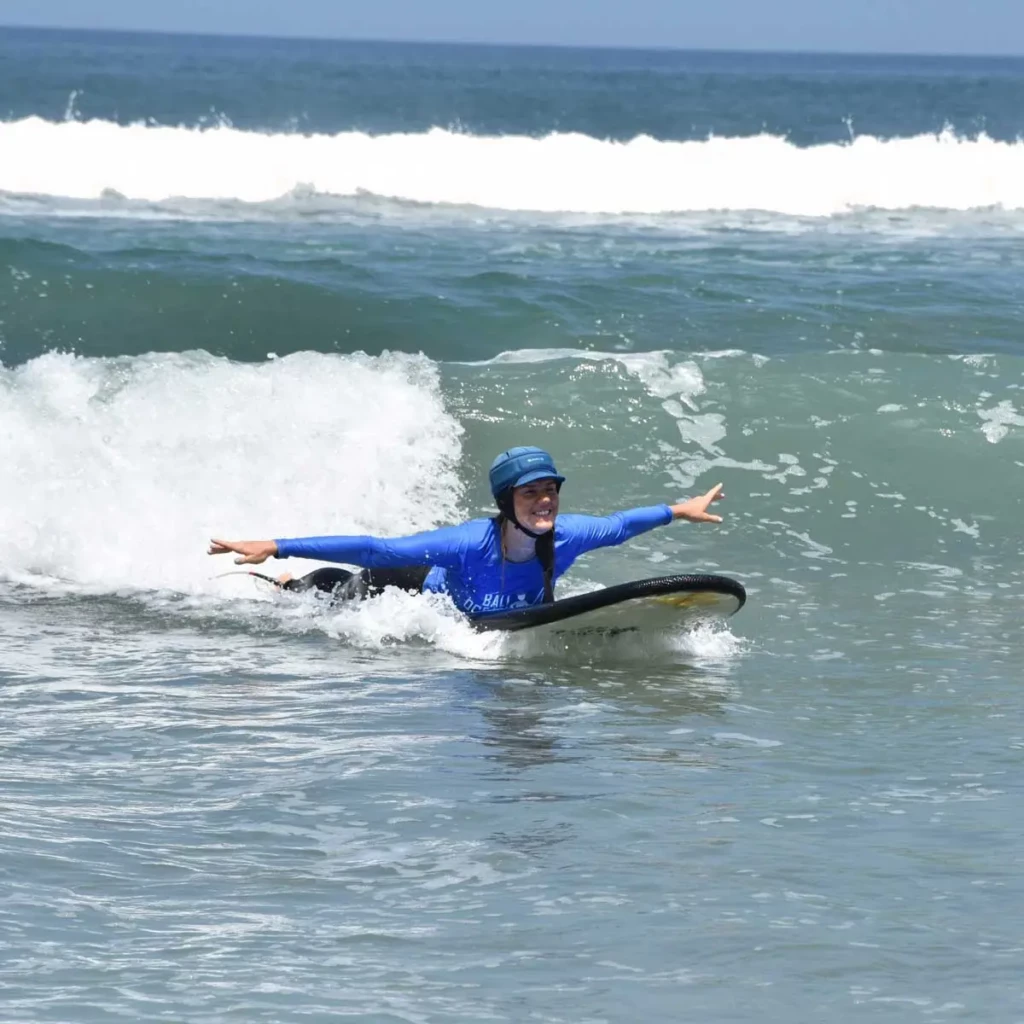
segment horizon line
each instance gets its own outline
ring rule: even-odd
[[[154,36],[158,37],[324,43],[364,43],[380,45],[396,45],[506,49],[575,50],[614,52],[663,53],[751,54],[789,56],[893,57],[1012,60],[1024,58],[1024,53],[996,52],[991,53],[888,50],[858,50],[767,48],[762,49],[709,46],[682,47],[678,46],[591,44],[585,43],[542,43],[515,41],[504,42],[456,39],[408,39],[361,36],[338,36],[282,35],[254,32],[191,31],[158,29],[85,27],[73,25],[62,26],[2,23],[0,29],[48,33],[78,33],[88,35]]]

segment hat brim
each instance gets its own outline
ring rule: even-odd
[[[547,470],[534,470],[524,474],[514,481],[513,487],[520,487],[544,479],[553,479],[560,485],[565,482],[565,477]]]

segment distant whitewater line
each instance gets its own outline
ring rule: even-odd
[[[206,129],[90,121],[50,122],[34,117],[0,124],[0,192],[94,200],[112,191],[132,200],[209,199],[261,204],[303,190],[335,196],[372,195],[421,203],[467,205],[512,211],[618,214],[649,214],[722,210],[759,210],[799,216],[827,216],[861,208],[900,210],[921,207],[955,210],[1024,208],[1024,142],[958,138],[953,132],[892,139],[858,136],[849,143],[798,147],[783,137],[767,135],[673,142],[641,136],[627,142],[604,141],[579,134],[483,137],[436,129],[424,133],[377,135],[349,132],[332,135],[265,134],[221,126]]]

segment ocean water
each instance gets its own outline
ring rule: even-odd
[[[0,1018],[14,1022],[194,1021],[623,1022],[1024,1021],[1024,695],[1024,140],[1024,60],[615,52],[0,31]],[[560,586],[561,593],[674,571],[722,571],[748,586],[749,604],[725,629],[557,646],[473,634],[441,600],[393,593],[343,611],[278,599],[204,554],[207,538],[342,532],[404,533],[487,513],[486,465],[496,452],[519,442],[548,446],[568,476],[562,507],[593,513],[680,497],[725,482],[722,526],[673,525],[582,560]]]

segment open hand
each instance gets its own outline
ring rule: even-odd
[[[708,513],[707,509],[711,504],[724,498],[723,486],[720,482],[703,495],[672,506],[673,517],[686,519],[689,521],[698,523],[703,522],[718,523],[722,522],[722,516]]]
[[[207,554],[216,555],[233,552],[241,556],[234,559],[235,564],[262,564],[267,558],[275,556],[278,552],[277,544],[274,540],[254,541],[229,541],[212,539]]]

